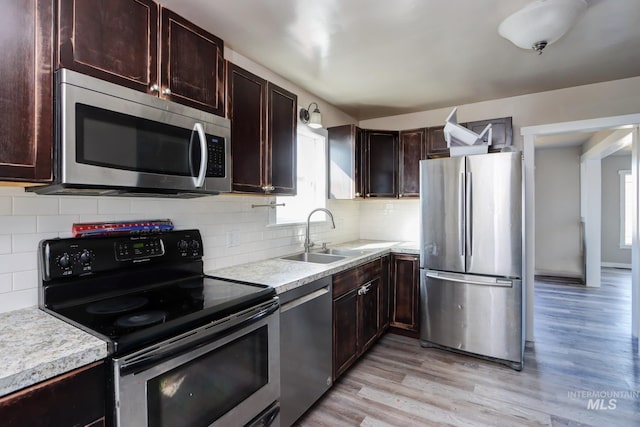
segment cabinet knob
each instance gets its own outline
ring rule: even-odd
[[[165,88],[162,90],[162,94],[165,95],[170,95],[172,93],[170,89],[169,88]]]
[[[262,189],[265,192],[270,192],[274,190],[275,188],[274,186],[270,185],[265,185],[267,186],[263,186]]]
[[[355,195],[356,197],[360,197],[361,195],[361,193],[360,192],[356,192]]]
[[[367,192],[366,197],[370,197],[370,193],[368,193]]]
[[[153,84],[150,88],[150,91],[155,93],[159,92],[160,88],[157,84]]]
[[[403,195],[401,192],[398,197],[401,198],[403,197]]]

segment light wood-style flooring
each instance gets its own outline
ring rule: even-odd
[[[535,298],[535,344],[527,345],[524,370],[518,372],[499,364],[436,349],[421,348],[417,340],[387,333],[358,363],[339,379],[332,388],[296,425],[301,426],[567,426],[603,426],[607,427],[640,426],[640,359],[637,352],[637,343],[630,337],[631,307],[631,281],[629,271],[609,269],[603,271],[602,287],[598,289],[536,281]]]

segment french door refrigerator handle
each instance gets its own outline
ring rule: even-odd
[[[472,235],[473,237],[472,222],[473,209],[472,202],[472,172],[467,172],[466,186],[465,221],[466,240],[467,250],[467,256],[472,256]]]
[[[465,256],[465,208],[464,210],[465,202],[465,176],[464,172],[461,172],[460,175],[458,193],[458,239],[460,256]]]
[[[474,278],[464,275],[450,275],[445,273],[425,272],[426,277],[436,279],[452,282],[454,282],[475,285],[491,286],[506,287],[512,287],[512,281],[510,280],[491,278],[482,279]]]

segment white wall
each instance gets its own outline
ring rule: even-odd
[[[20,188],[0,187],[0,312],[36,305],[38,281],[37,274],[37,245],[40,240],[58,237],[70,237],[72,223],[79,222],[166,218],[172,219],[177,229],[199,228],[203,236],[205,270],[269,258],[301,250],[304,239],[304,225],[269,227],[267,208],[251,208],[251,204],[268,203],[273,198],[223,195],[188,200],[145,198],[122,198],[66,196],[62,197],[42,196],[26,193]],[[318,241],[329,241],[336,243],[359,239],[359,214],[357,202],[329,200],[328,206],[334,214],[336,225],[335,231],[328,223],[312,225],[312,239]]]
[[[368,199],[360,202],[359,206],[360,222],[360,238],[364,239],[419,242],[420,223],[419,216],[419,199],[406,199],[402,200],[390,199]]]
[[[555,148],[537,149],[535,153],[536,172],[535,177],[535,201],[536,205],[535,218],[535,270],[536,274],[570,277],[581,277],[583,264],[581,252],[580,213],[580,163],[581,147],[568,147],[566,148]]]
[[[609,156],[602,160],[602,238],[601,243],[602,251],[601,253],[603,265],[621,266],[631,266],[631,248],[620,248],[620,170],[631,170],[631,154],[623,156]]]
[[[480,120],[509,116],[513,117],[513,134],[515,144],[522,147],[520,127],[636,113],[640,112],[640,77],[625,79],[532,94],[462,105],[458,106],[457,118],[461,122]],[[419,127],[443,125],[453,106],[445,108],[414,113],[360,121],[359,125],[364,128],[402,130]]]

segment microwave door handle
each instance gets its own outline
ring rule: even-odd
[[[197,176],[194,180],[194,184],[196,188],[201,188],[204,184],[206,174],[208,157],[207,143],[203,125],[200,123],[195,123],[194,125],[193,132],[197,133],[199,139],[201,150],[201,157],[200,168]]]

